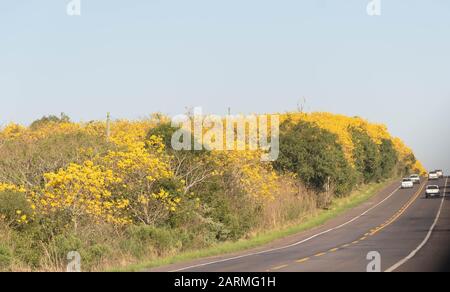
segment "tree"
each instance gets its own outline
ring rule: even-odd
[[[35,130],[49,123],[69,123],[71,118],[64,113],[61,113],[60,117],[53,115],[45,116],[35,121],[30,125],[30,129]]]
[[[280,130],[280,156],[278,160],[274,162],[274,166],[277,170],[293,172],[305,183],[307,187],[319,192],[324,192],[329,177],[336,195],[342,195],[351,191],[355,184],[355,175],[354,171],[347,161],[341,146],[337,141],[337,136],[325,130],[321,129],[312,123],[304,122],[293,124],[288,120],[281,125]]]
[[[162,123],[148,132],[147,137],[147,141],[153,136],[161,137],[166,149],[172,157],[173,170],[176,177],[185,182],[184,193],[187,194],[196,186],[204,182],[215,174],[215,166],[210,157],[210,152],[203,150],[198,151],[192,150],[185,150],[177,151],[172,148],[171,141],[174,134],[179,128],[174,127],[169,123]],[[194,136],[190,133],[186,134],[191,136],[192,143],[195,143]]]
[[[351,133],[354,146],[353,154],[353,158],[355,162],[355,166],[358,171],[363,177],[364,183],[369,183],[375,181],[379,181],[382,175],[381,162],[381,156],[378,147],[375,143],[366,132],[358,128],[352,127],[354,128],[349,129]]]
[[[380,165],[382,177],[387,178],[391,177],[396,166],[399,163],[398,154],[394,147],[394,145],[391,140],[385,139],[383,139],[381,144],[379,145],[380,157],[381,155]]]

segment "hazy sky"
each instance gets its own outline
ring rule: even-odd
[[[66,15],[67,0],[8,0],[0,3],[0,125],[12,121],[27,123],[46,114],[65,112],[75,120],[101,119],[109,110],[115,118],[139,118],[157,110],[171,115],[183,113],[186,106],[202,106],[206,112],[222,114],[231,106],[233,112],[281,112],[295,109],[301,97],[305,97],[307,111],[325,111],[361,116],[373,121],[387,124],[393,134],[401,137],[415,150],[418,157],[430,168],[450,168],[450,117],[450,0],[382,0],[382,16],[370,18],[365,11],[369,0],[269,0],[81,0],[81,16],[71,17]]]

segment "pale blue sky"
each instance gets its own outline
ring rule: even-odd
[[[76,120],[101,119],[109,110],[115,118],[138,118],[155,111],[171,114],[183,113],[186,106],[202,106],[206,112],[225,113],[229,105],[236,112],[269,112],[293,110],[302,96],[307,98],[307,111],[327,111],[365,117],[372,121],[386,123],[394,134],[404,139],[429,168],[450,168],[449,144],[450,82],[450,0],[382,0],[382,17],[369,17],[366,13],[367,0],[219,0],[82,0],[82,16],[67,17],[65,7],[69,0],[3,0],[0,5],[0,125],[12,121],[27,123],[46,114],[65,112]]]

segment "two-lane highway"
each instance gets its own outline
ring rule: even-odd
[[[426,180],[412,189],[398,189],[399,182],[390,186],[366,203],[316,229],[283,239],[261,248],[226,256],[211,258],[155,269],[155,271],[216,272],[263,272],[267,271],[280,272],[321,271],[325,272],[342,271],[366,271],[369,263],[367,255],[374,252],[380,255],[382,271],[441,271],[449,269],[450,241],[450,201],[448,197],[425,199]],[[450,191],[447,187],[448,179],[446,178],[429,184],[440,184],[443,196]]]

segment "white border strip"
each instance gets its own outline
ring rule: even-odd
[[[406,257],[385,271],[389,273],[394,271],[406,263],[411,259],[426,245],[429,240],[440,217],[446,195],[447,186],[448,178],[447,178],[445,182],[444,190],[444,194],[442,197],[441,203],[435,219],[427,234],[427,235],[420,245],[414,250]]]
[[[169,272],[177,272],[184,271],[190,269],[207,266],[210,265],[239,259],[243,258],[267,253],[281,250],[297,246],[302,244],[315,238],[333,231],[340,229],[345,226],[357,220],[382,204],[392,197],[398,190],[399,192],[400,187],[398,187],[388,196],[380,202],[354,218],[338,226],[319,233],[312,236],[301,241],[285,246],[267,250],[238,256],[224,259],[186,267],[171,271]]]

